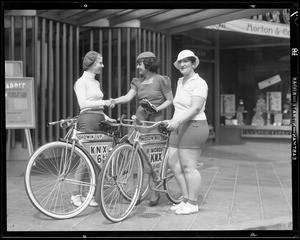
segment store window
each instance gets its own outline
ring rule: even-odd
[[[289,50],[289,46],[275,47],[260,47],[248,49],[228,50],[221,51],[220,77],[221,91],[221,97],[220,110],[221,108],[220,121],[221,125],[244,126],[288,126],[291,124],[290,103],[291,97],[290,74],[290,61],[288,56]]]

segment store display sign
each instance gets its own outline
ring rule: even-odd
[[[279,75],[275,75],[277,76],[274,76],[265,80],[262,81],[258,83],[259,89],[263,89],[270,86],[275,84],[281,81],[281,79]]]
[[[235,105],[235,95],[233,94],[221,94],[221,116],[234,116],[236,112]]]
[[[267,92],[267,112],[280,113],[281,113],[282,107],[282,99],[281,92]]]
[[[35,107],[34,100],[34,78],[28,77],[5,77],[5,104],[6,110],[6,128],[9,129],[35,128],[35,110],[34,105]]]
[[[254,138],[291,138],[291,129],[282,129],[278,128],[280,129],[242,129],[241,136],[241,137]]]
[[[212,29],[228,31],[240,32],[250,34],[260,35],[274,37],[286,38],[290,38],[290,26],[287,24],[275,23],[271,22],[254,20],[248,19],[242,19],[238,20],[235,20],[227,22],[209,26],[207,26],[204,28]]]

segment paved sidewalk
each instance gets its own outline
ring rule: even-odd
[[[293,231],[291,164],[290,155],[290,146],[286,144],[251,143],[237,144],[208,145],[199,161],[199,170],[202,176],[202,186],[199,198],[200,211],[195,214],[182,216],[174,214],[170,209],[171,204],[163,194],[157,207],[148,207],[148,199],[136,207],[131,216],[119,223],[112,223],[106,219],[98,208],[89,207],[80,215],[74,218],[66,220],[58,220],[49,218],[38,212],[30,202],[25,192],[23,175],[25,164],[9,164],[7,171],[7,228],[8,234],[42,234],[50,231],[52,236],[72,233],[75,236],[124,236],[128,233],[132,236],[189,236],[193,237],[210,236],[250,236],[255,237],[263,235],[267,236],[275,232],[262,230],[282,230],[281,234],[291,236],[299,235]],[[126,231],[123,235],[120,231]]]

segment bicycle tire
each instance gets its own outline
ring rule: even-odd
[[[68,157],[69,157],[72,147],[71,143],[57,141],[55,142],[47,143],[36,150],[30,158],[26,168],[24,179],[26,192],[31,202],[37,210],[50,217],[58,219],[66,219],[71,218],[81,213],[88,205],[95,191],[95,174],[93,166],[88,157],[79,147],[75,146],[71,160],[70,162]],[[79,207],[75,206],[71,203],[71,196],[76,187],[78,188],[84,186],[87,193],[86,199],[83,202]],[[75,179],[75,172],[78,166],[83,167],[87,176],[84,180],[80,182]]]
[[[143,164],[140,158],[132,155],[133,151],[132,145],[125,143],[116,146],[110,154],[109,154],[101,171],[99,180],[100,188],[99,194],[100,204],[99,204],[101,211],[105,218],[113,222],[120,222],[130,215],[139,198],[140,193],[143,180]],[[132,192],[130,200],[124,196],[130,192]],[[135,166],[136,171],[134,173],[132,166]]]
[[[140,203],[145,199],[148,194],[150,190],[149,183],[150,173],[145,173],[144,171],[143,175],[143,179],[140,193],[138,201],[138,203]],[[120,186],[120,190],[124,197],[125,198],[129,201],[131,201],[133,196],[132,197],[132,192],[129,191],[129,192],[122,188],[122,186]],[[137,152],[137,156],[142,163],[142,168],[144,169],[143,163],[144,163],[141,156],[143,156],[142,155],[139,149]],[[136,172],[137,170],[137,166],[132,166],[134,167],[133,171]],[[130,146],[132,146],[131,143]]]
[[[165,159],[165,161],[163,163],[163,167],[162,171],[163,173],[163,187],[165,191],[166,189],[166,195],[169,200],[173,203],[176,204],[180,203],[183,199],[183,197],[182,193],[180,189],[173,173],[169,167],[168,166],[168,159]],[[166,153],[165,156],[165,158],[169,157],[168,156],[168,153]]]

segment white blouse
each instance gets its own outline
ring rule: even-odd
[[[192,78],[188,79],[184,85],[182,85],[183,77],[179,78],[178,82],[175,96],[173,102],[175,110],[174,114],[173,119],[176,119],[183,115],[185,111],[191,107],[192,105],[191,101],[193,96],[199,96],[205,98],[203,99],[207,99],[208,91],[208,86],[205,80],[203,79],[196,73],[197,74],[194,74]],[[205,107],[206,102],[205,100],[204,104],[198,114],[191,119],[192,120],[206,120]]]
[[[74,86],[74,90],[76,94],[79,106],[81,110],[85,109],[86,108],[102,108],[102,110],[105,104],[104,100],[102,100],[104,95],[103,94],[100,88],[100,83],[95,78],[95,74],[84,71],[83,75],[75,82]]]

